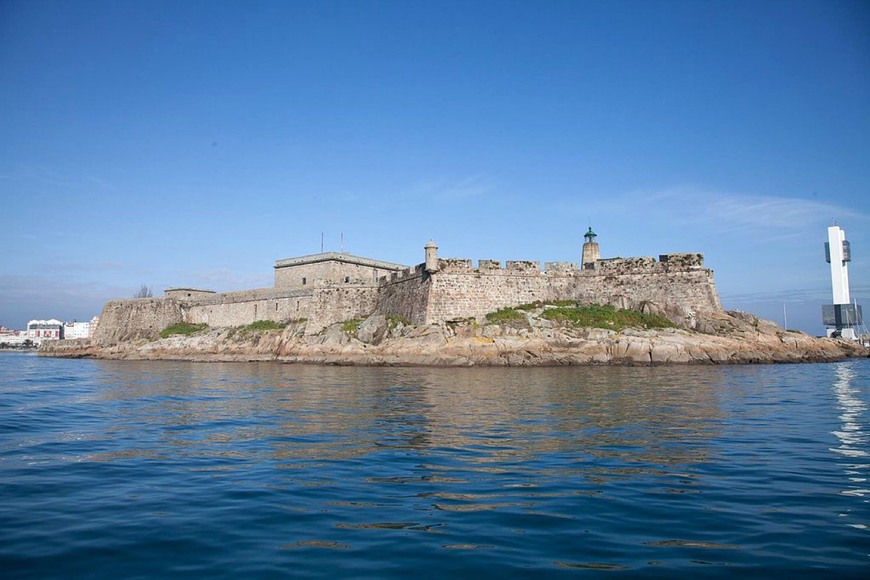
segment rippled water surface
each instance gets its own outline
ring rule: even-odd
[[[0,353],[0,577],[268,576],[443,577],[449,574],[556,576],[586,575],[711,576],[774,572],[862,577],[870,573],[870,420],[870,360],[818,365],[708,367],[495,369],[353,368],[284,365],[43,359],[30,354]]]

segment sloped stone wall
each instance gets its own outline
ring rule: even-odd
[[[418,325],[427,323],[426,316],[430,292],[430,284],[431,276],[423,270],[425,265],[421,264],[412,271],[407,272],[402,276],[397,275],[383,280],[377,296],[377,311],[382,314],[401,318]]]
[[[91,339],[96,345],[109,345],[142,338],[152,339],[157,337],[160,331],[169,326],[183,321],[183,309],[180,302],[171,298],[143,298],[138,299],[110,301],[106,303],[100,316],[100,320]]]

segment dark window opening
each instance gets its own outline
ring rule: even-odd
[[[306,285],[307,281],[307,278],[303,277],[302,280],[302,284],[305,285]]]

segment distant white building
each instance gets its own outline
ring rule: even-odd
[[[32,320],[28,322],[27,329],[27,337],[35,343],[39,343],[43,340],[59,340],[64,338],[64,323],[56,319],[50,319],[46,320]]]
[[[89,338],[91,333],[91,322],[82,322],[74,321],[64,323],[63,335],[62,339],[80,339]]]
[[[26,331],[22,331],[10,329],[0,326],[0,345],[4,345],[12,347],[22,346],[28,339],[26,335]]]

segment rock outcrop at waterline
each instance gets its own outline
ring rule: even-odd
[[[522,324],[490,324],[479,326],[472,321],[415,326],[389,320],[381,315],[373,315],[357,326],[336,324],[317,335],[305,335],[304,324],[290,324],[284,330],[254,331],[232,328],[211,329],[192,335],[153,340],[140,339],[99,346],[84,340],[45,342],[39,351],[41,355],[62,357],[143,360],[258,361],[273,360],[285,362],[350,365],[509,366],[700,364],[725,364],[835,361],[847,358],[868,356],[868,349],[850,341],[811,337],[799,332],[784,330],[772,323],[741,312],[714,313],[697,323],[698,331],[669,328],[652,330],[626,329],[619,331],[563,325],[532,315]]]

